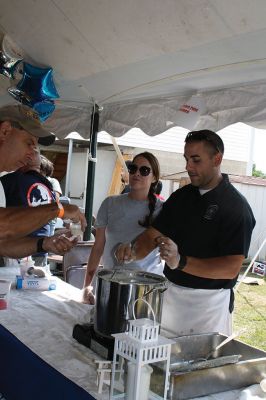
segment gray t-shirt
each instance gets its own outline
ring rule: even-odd
[[[134,200],[128,197],[128,193],[120,195],[107,197],[102,203],[98,212],[95,227],[106,227],[105,233],[106,241],[102,261],[105,268],[122,267],[117,262],[114,256],[114,248],[120,243],[129,243],[146,229],[139,224],[138,221],[143,221],[144,217],[149,214],[148,201],[142,201]],[[163,263],[161,260],[158,249],[156,247],[151,253],[141,260],[125,264],[123,264],[122,268],[134,268],[158,274],[163,274]],[[157,199],[153,217],[157,216],[163,204],[161,200]]]

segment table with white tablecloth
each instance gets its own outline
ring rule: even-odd
[[[96,366],[94,360],[100,357],[76,341],[72,336],[74,324],[91,322],[94,307],[80,303],[81,295],[80,290],[56,278],[57,282],[57,289],[50,291],[28,290],[16,290],[13,286],[11,290],[8,310],[0,310],[0,353],[1,357],[0,376],[0,391],[8,400],[39,399],[45,399],[40,395],[49,387],[53,387],[53,382],[57,383],[57,394],[53,396],[53,390],[47,390],[49,400],[66,400],[71,399],[70,393],[75,393],[73,399],[84,400],[96,399],[105,400],[109,399],[109,387],[104,385],[102,394],[97,393],[96,376]],[[239,398],[240,391],[236,390],[201,398],[205,400],[235,400]],[[17,272],[15,268],[0,267],[0,279],[8,278],[14,280]],[[9,383],[3,383],[3,377],[7,377]],[[4,394],[13,392],[10,398]],[[38,386],[39,394],[34,392]],[[16,388],[16,395],[13,394]],[[25,393],[28,388],[29,392]]]
[[[81,291],[55,277],[57,284],[56,290],[47,291],[31,290],[16,290],[13,285],[10,294],[8,309],[0,311],[1,337],[0,343],[1,367],[6,374],[6,370],[12,370],[8,377],[12,379],[11,386],[21,388],[21,367],[19,372],[15,361],[21,365],[21,359],[14,360],[20,352],[25,359],[25,370],[28,370],[28,364],[35,354],[43,360],[66,379],[61,379],[61,386],[68,386],[69,380],[87,393],[84,399],[90,399],[97,398],[96,374],[94,359],[98,357],[89,349],[76,342],[72,337],[73,326],[77,323],[90,322],[92,307],[81,303]],[[30,393],[33,382],[39,381],[40,386],[51,385],[45,371],[42,377],[30,370],[23,381],[23,385],[28,386]],[[15,282],[16,268],[1,267],[0,272],[0,279],[9,278]],[[9,360],[3,366],[3,350],[7,345],[11,348]],[[33,355],[25,354],[20,350],[23,345],[27,346],[23,350],[31,350]],[[3,386],[1,377],[6,376],[0,373],[0,393]],[[17,399],[23,399],[20,394]],[[65,400],[66,396],[61,398]]]

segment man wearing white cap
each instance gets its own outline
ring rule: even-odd
[[[70,219],[76,222],[81,222],[82,229],[84,230],[86,226],[86,219],[77,206],[73,205],[65,205],[64,207],[59,203],[55,203],[44,205],[40,207],[11,207],[5,208],[5,197],[3,188],[0,182],[0,255],[12,258],[23,257],[38,252],[53,252],[57,254],[63,254],[68,251],[76,244],[76,240],[69,238],[64,235],[42,238],[34,238],[26,236],[56,217]],[[44,128],[41,124],[37,113],[30,108],[22,105],[8,105],[0,108],[0,173],[13,171],[27,164],[32,158],[39,144],[47,146],[54,142],[55,136]]]

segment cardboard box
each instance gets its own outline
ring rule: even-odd
[[[252,273],[262,276],[266,276],[266,264],[262,262],[254,262],[252,269]]]
[[[0,310],[4,310],[8,308],[9,302],[9,298],[11,283],[12,283],[11,280],[0,279]]]
[[[56,289],[56,285],[57,283],[55,279],[49,278],[40,278],[21,276],[17,276],[16,281],[16,288],[19,289],[41,290],[45,291],[46,290],[54,290]]]

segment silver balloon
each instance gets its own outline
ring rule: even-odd
[[[1,49],[0,52],[0,74],[10,79],[15,79],[15,74],[18,66],[22,61],[22,59],[11,58],[5,54]]]
[[[15,87],[12,87],[8,88],[8,93],[16,100],[25,105],[30,106],[32,101],[30,97],[26,93]]]

